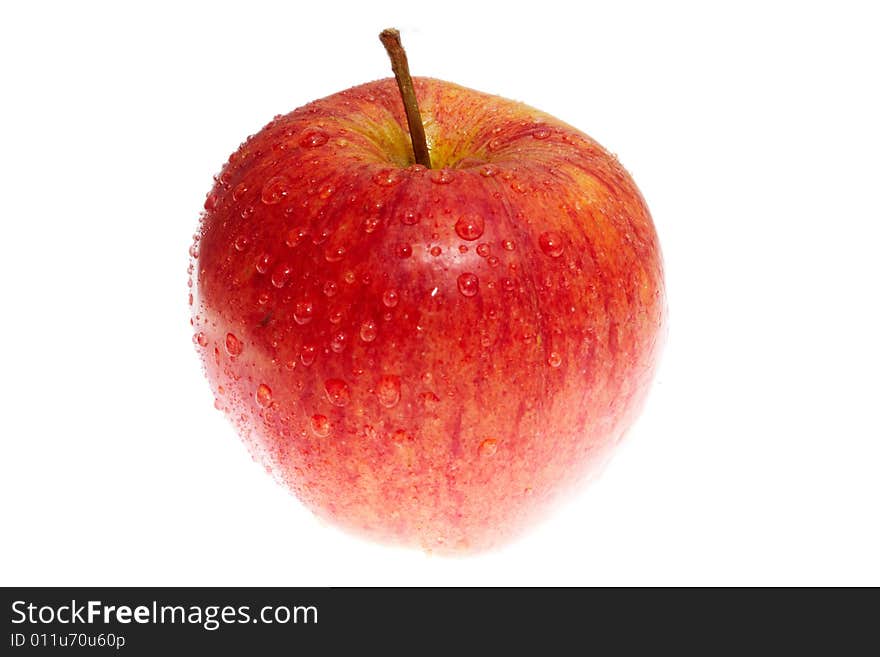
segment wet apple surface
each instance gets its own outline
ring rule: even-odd
[[[445,552],[478,550],[503,543],[541,515],[549,503],[600,465],[634,420],[648,390],[663,340],[665,307],[661,254],[648,208],[630,176],[612,155],[583,133],[532,107],[435,79],[414,79],[432,166],[416,165],[404,108],[394,79],[378,80],[317,101],[273,120],[230,156],[208,196],[193,248],[192,313],[196,344],[217,401],[259,462],[318,515],[377,538]]]

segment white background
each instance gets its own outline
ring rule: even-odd
[[[0,227],[2,456],[0,460],[0,582],[4,585],[880,584],[879,274],[878,20],[867,3],[741,2],[722,10],[707,3],[444,2],[440,3],[259,3],[7,3],[0,10],[2,223]],[[480,557],[450,559],[368,543],[321,524],[253,462],[213,403],[191,342],[186,289],[187,250],[210,179],[241,140],[277,114],[353,85],[391,74],[376,33],[391,24],[401,28],[413,71],[527,102],[577,126],[617,153],[648,199],[664,249],[671,315],[669,344],[645,413],[601,479],[520,541]]]

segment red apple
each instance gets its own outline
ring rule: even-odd
[[[615,158],[585,134],[529,106],[434,79],[414,79],[432,167],[416,164],[402,98],[393,79],[378,80],[319,100],[273,120],[231,155],[209,195],[193,249],[192,313],[197,344],[217,403],[238,429],[255,458],[321,517],[378,538],[441,551],[477,550],[502,543],[540,515],[549,502],[600,464],[635,418],[647,392],[662,341],[665,307],[661,254],[649,211],[633,180]]]

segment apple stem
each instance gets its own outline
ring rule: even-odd
[[[426,137],[411,76],[409,70],[406,54],[401,42],[399,30],[392,28],[382,30],[379,37],[389,56],[404,106],[416,162],[430,169],[431,163]]]

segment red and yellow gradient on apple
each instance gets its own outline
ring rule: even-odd
[[[612,155],[583,133],[529,106],[438,80],[418,78],[414,81],[432,167],[416,164],[401,95],[393,78],[372,82],[314,102],[273,120],[231,155],[210,192],[193,249],[192,311],[195,340],[218,405],[236,426],[254,457],[322,518],[376,538],[446,552],[479,550],[503,543],[541,515],[549,503],[600,465],[634,420],[647,393],[662,342],[665,307],[661,254],[648,208],[630,176]]]

